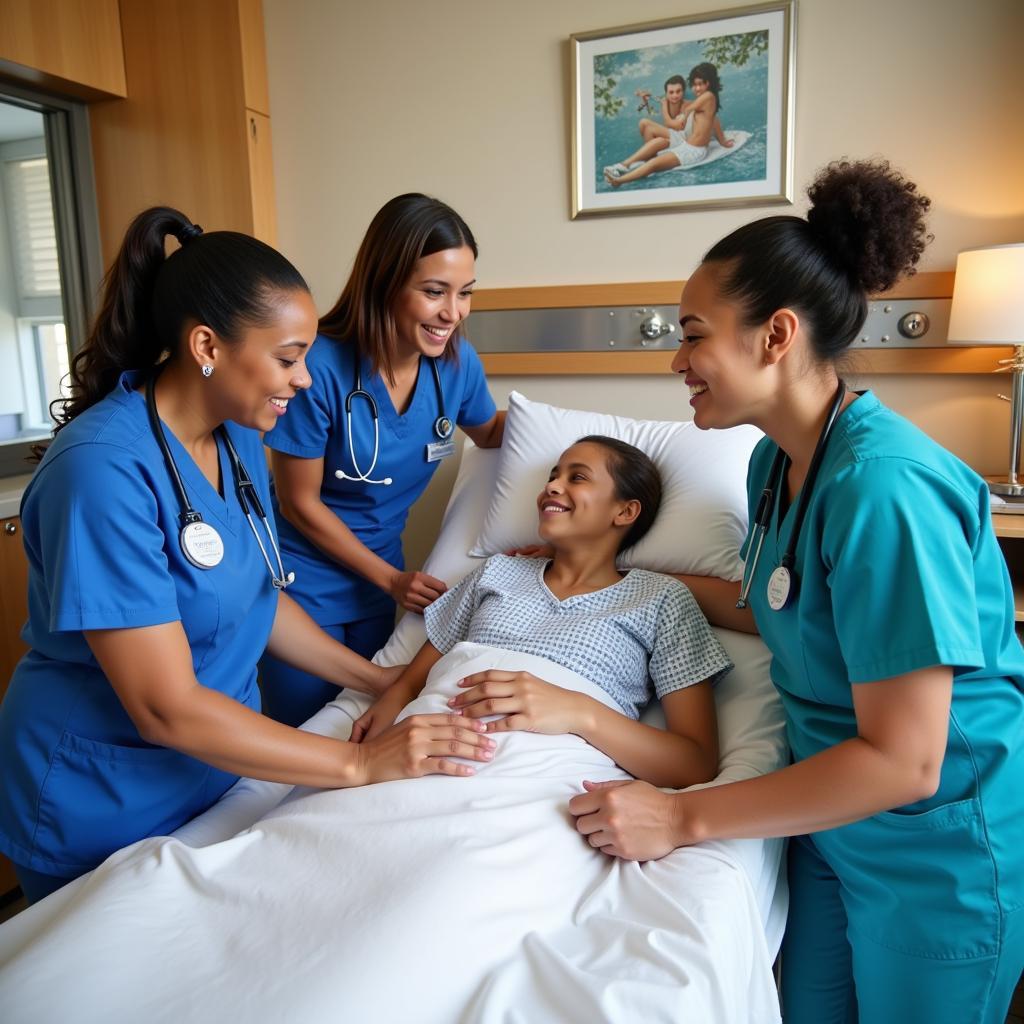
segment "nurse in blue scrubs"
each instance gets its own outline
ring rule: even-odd
[[[686,376],[697,426],[714,429],[753,422],[768,435],[755,451],[748,472],[751,531],[743,550],[747,568],[742,585],[685,576],[712,622],[759,631],[773,654],[771,672],[785,711],[794,764],[773,774],[696,793],[666,794],[642,783],[594,785],[570,803],[581,832],[611,855],[647,860],[706,838],[789,836],[790,913],[783,949],[783,1006],[786,1024],[931,1022],[1002,1024],[1024,963],[1024,657],[1015,633],[1011,583],[992,529],[987,485],[976,473],[870,394],[847,390],[835,365],[865,322],[868,294],[884,291],[915,266],[927,240],[923,219],[929,201],[885,163],[840,163],[823,170],[811,188],[808,218],[772,217],[744,226],[714,246],[687,283],[681,301],[682,343],[673,368]]]
[[[403,567],[402,534],[410,508],[422,493],[441,461],[455,453],[453,431],[460,426],[479,447],[497,447],[501,442],[505,414],[496,412],[478,356],[458,332],[470,309],[477,245],[467,223],[448,205],[419,193],[394,197],[377,212],[358,250],[350,277],[333,309],[320,321],[318,341],[307,362],[313,382],[264,441],[273,453],[274,499],[285,557],[298,576],[292,595],[326,632],[367,658],[383,646],[393,628],[397,604],[416,614],[447,590],[445,581]],[[267,714],[287,724],[299,725],[337,693],[319,674],[300,672],[271,655],[260,666]]]
[[[467,769],[443,759],[453,742],[471,758],[482,759],[486,744],[472,725],[452,716],[423,716],[369,748],[289,729],[261,715],[255,665],[264,649],[303,670],[314,668],[334,684],[378,695],[397,673],[378,668],[323,633],[284,591],[291,579],[278,554],[260,434],[285,416],[289,402],[311,382],[304,362],[317,326],[307,284],[287,260],[260,241],[232,232],[203,233],[177,210],[154,207],[134,220],[107,280],[103,304],[89,340],[73,362],[70,391],[51,442],[25,493],[21,514],[29,566],[29,619],[23,635],[31,648],[15,671],[0,711],[0,848],[14,863],[22,889],[33,902],[140,838],[168,833],[215,802],[241,775],[321,787],[343,787],[428,773],[467,774]],[[165,258],[166,237],[176,237],[181,247]]]

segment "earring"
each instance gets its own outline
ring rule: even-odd
[[[201,368],[202,375],[206,378],[211,377],[214,371],[214,366],[210,364],[204,364]]]

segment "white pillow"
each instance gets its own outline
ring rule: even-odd
[[[663,498],[659,516],[645,539],[621,555],[619,565],[671,572],[683,572],[739,580],[742,568],[738,552],[747,531],[746,469],[752,449],[762,435],[756,428],[743,426],[727,430],[702,431],[691,422],[644,421],[598,413],[565,409],[529,400],[517,392],[511,392],[494,496],[471,555],[482,557],[539,542],[535,501],[559,455],[583,435],[598,434],[616,437],[641,449],[653,459],[662,474]]]

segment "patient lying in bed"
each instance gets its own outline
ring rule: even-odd
[[[711,683],[733,667],[685,585],[664,575],[635,569],[623,574],[616,569],[616,554],[639,541],[657,516],[662,487],[656,466],[642,451],[614,439],[590,435],[564,451],[537,500],[540,534],[554,553],[550,560],[496,555],[425,610],[427,643],[389,692],[355,725],[354,739],[378,735],[421,690],[431,668],[461,641],[546,658],[586,678],[612,700],[608,702],[548,682],[528,672],[493,669],[475,673],[458,683],[464,691],[447,699],[448,709],[473,718],[488,718],[488,732],[523,731],[553,735],[574,733],[602,751],[633,776],[660,786],[682,787],[712,779],[718,767],[717,729]],[[666,731],[638,722],[640,711],[653,694],[664,707]]]
[[[714,772],[715,724],[708,681],[730,665],[681,583],[644,572],[617,573],[613,556],[657,510],[657,487],[637,499],[628,464],[625,484],[615,486],[614,447],[590,440],[563,454],[539,502],[543,537],[556,550],[553,560],[491,558],[426,617],[430,637],[399,689],[364,716],[361,732],[383,727],[431,668],[423,689],[401,715],[449,709],[489,721],[498,753],[468,778],[435,775],[344,790],[297,789],[250,827],[221,842],[193,849],[173,837],[144,839],[0,929],[0,999],[6,1024],[33,1024],[41,1020],[299,1020],[315,1024],[347,1018],[392,1024],[507,1024],[526,1021],[716,1020],[717,1024],[778,1024],[778,1008],[761,908],[749,878],[778,872],[779,844],[700,844],[644,866],[608,857],[581,841],[567,810],[583,779],[627,779],[626,771],[679,785]],[[634,718],[652,692],[661,697],[672,731],[649,729]],[[748,746],[733,771],[750,772]]]

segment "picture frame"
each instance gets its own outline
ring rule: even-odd
[[[571,216],[669,209],[703,209],[792,203],[795,42],[795,0],[782,1],[571,35],[570,40],[572,93]]]

